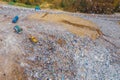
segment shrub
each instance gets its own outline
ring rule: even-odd
[[[12,2],[12,1],[7,4],[12,5],[16,4],[14,3],[16,2]]]

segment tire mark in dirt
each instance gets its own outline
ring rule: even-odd
[[[46,17],[49,13],[48,12],[44,14],[41,18],[42,18]]]
[[[74,23],[71,22],[66,20],[64,20],[60,21],[66,24],[67,24],[78,27],[83,28],[85,28],[93,31],[97,31],[99,35],[102,35],[103,34],[99,29],[92,27],[80,24]]]

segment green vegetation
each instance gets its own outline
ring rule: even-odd
[[[12,5],[16,4],[14,3],[16,2],[10,2],[7,4]]]
[[[13,5],[23,7],[30,8],[34,8],[36,6],[34,5],[28,5],[23,3],[13,2],[12,1],[7,3],[10,5]]]
[[[36,6],[32,5],[27,5],[23,3],[16,3],[13,5],[24,7],[30,8],[34,8]]]
[[[61,9],[69,11],[73,11],[76,12],[76,11],[88,13],[95,13],[102,14],[102,13],[106,14],[110,14],[116,12],[120,12],[120,0],[4,0],[2,1],[6,1],[11,5],[16,5],[26,7],[33,7],[37,5],[40,5],[42,9],[43,8],[48,8]]]

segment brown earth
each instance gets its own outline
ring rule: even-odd
[[[10,54],[8,55],[0,55],[0,80],[27,80],[26,77],[26,75],[24,73],[24,69],[21,67],[19,65],[16,58],[18,58],[12,55],[14,54]]]
[[[99,37],[101,34],[102,36],[102,34],[99,28],[93,23],[87,20],[81,19],[83,18],[74,17],[69,15],[63,14],[52,14],[46,13],[42,14],[34,13],[36,14],[29,15],[28,19],[42,20],[56,23],[62,24],[64,28],[65,28],[71,32],[78,35],[79,36],[83,36],[81,37],[88,36],[93,39],[95,39]]]

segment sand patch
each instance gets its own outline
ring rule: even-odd
[[[70,31],[71,32],[77,35],[84,37],[84,36],[88,36],[93,39],[95,39],[99,37],[101,34],[102,36],[102,33],[98,27],[93,23],[87,20],[80,18],[64,14],[53,14],[45,13],[41,14],[35,13],[33,14],[28,16],[28,19],[33,20],[41,20],[51,22],[63,24],[63,28],[64,27]]]

